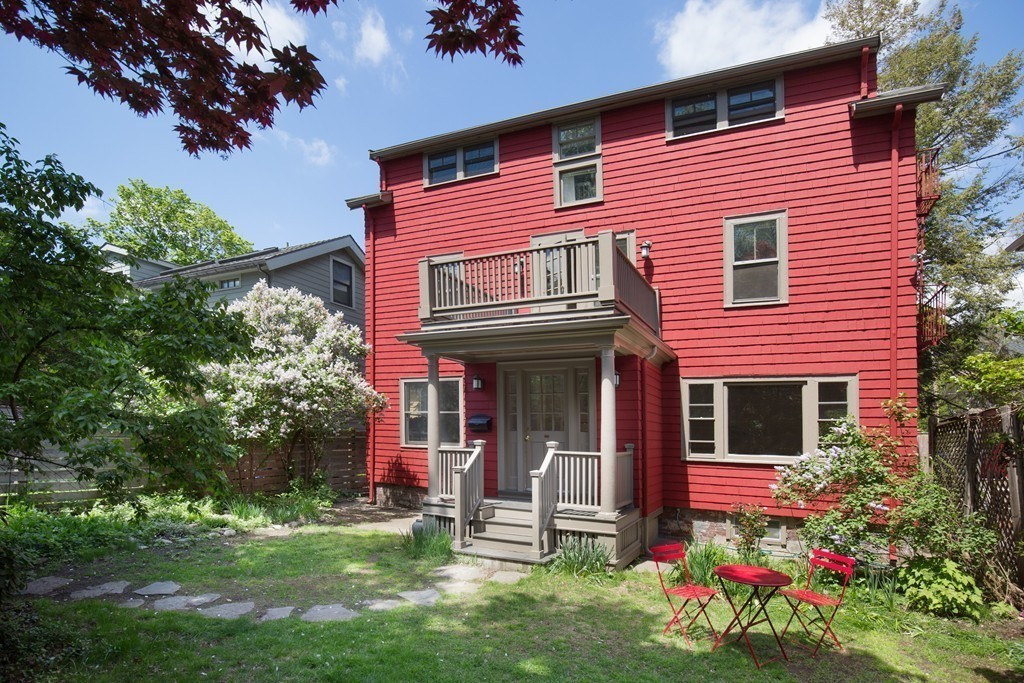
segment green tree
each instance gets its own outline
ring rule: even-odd
[[[80,207],[97,189],[76,174],[68,173],[53,155],[33,165],[20,158],[16,143],[0,123],[0,450],[0,464],[30,472],[49,458],[48,444],[66,453],[62,463],[83,479],[93,479],[110,494],[123,493],[126,483],[151,470],[157,469],[181,483],[204,489],[232,454],[219,410],[193,401],[205,387],[200,367],[207,362],[229,360],[247,348],[248,330],[239,317],[206,305],[208,290],[180,280],[153,294],[136,291],[124,277],[104,271],[104,257],[83,231],[57,221],[64,210]],[[122,438],[104,438],[111,432]]]
[[[105,223],[90,219],[86,220],[86,227],[105,240],[126,249],[135,257],[166,260],[182,265],[243,254],[253,250],[253,244],[239,236],[230,224],[205,205],[194,201],[182,190],[168,187],[158,188],[138,179],[131,179],[127,185],[118,186],[114,207]]]
[[[936,397],[951,397],[955,393],[951,379],[969,356],[977,352],[1023,264],[1020,255],[1003,252],[998,246],[1007,233],[1014,218],[1006,215],[1006,207],[1024,191],[1024,138],[1009,135],[1009,124],[1024,111],[1020,93],[1024,78],[1024,54],[1013,50],[991,65],[979,63],[976,56],[978,36],[963,34],[963,14],[957,6],[942,2],[923,15],[918,0],[829,0],[825,10],[836,38],[845,39],[881,33],[885,44],[880,56],[879,87],[884,90],[937,82],[948,84],[943,101],[921,106],[917,114],[917,143],[919,148],[941,147],[942,196],[925,223],[924,279],[927,283],[948,285],[949,337],[922,358],[922,385],[935,391],[930,401],[926,393],[922,405],[928,411],[943,407],[933,405]]]

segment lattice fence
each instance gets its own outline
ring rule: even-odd
[[[965,512],[977,512],[983,515],[990,527],[998,532],[997,556],[1009,567],[1017,567],[1018,581],[1024,581],[1024,565],[1017,556],[1016,549],[1021,538],[1022,526],[1021,512],[1024,507],[1024,458],[1024,450],[1019,445],[1022,441],[1022,427],[1018,408],[1005,406],[984,411],[975,411],[953,418],[940,421],[932,426],[930,466],[939,482],[956,495]]]

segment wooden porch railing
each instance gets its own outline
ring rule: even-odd
[[[941,181],[938,160],[939,148],[928,148],[917,151],[917,214],[922,217],[927,216],[941,195]]]
[[[454,494],[454,472],[455,468],[464,466],[469,458],[474,452],[476,448],[442,448],[439,452],[439,497],[451,498]]]
[[[658,299],[657,292],[616,245],[614,232],[606,231],[594,237],[568,243],[470,257],[437,259],[427,258],[419,261],[420,303],[419,315],[422,321],[474,319],[515,315],[524,312],[564,310],[620,304],[654,330],[660,332]]]
[[[581,509],[600,509],[600,454],[596,452],[555,451],[558,476],[557,500],[558,506]],[[633,504],[633,444],[627,444],[623,452],[616,453],[616,507],[621,508]]]
[[[557,507],[558,499],[557,492],[558,478],[558,462],[555,456],[558,442],[546,442],[547,452],[540,468],[530,472],[532,483],[532,522],[533,532],[532,536],[534,556],[539,559],[545,551],[548,524]]]
[[[616,507],[621,508],[625,507],[633,503],[633,458],[634,444],[625,444],[625,452],[620,452],[616,454]]]
[[[924,349],[936,344],[946,336],[946,285],[942,284],[930,290],[923,291],[919,294],[920,302],[918,308],[918,343],[919,349]]]
[[[476,440],[472,451],[464,465],[453,468],[452,472],[455,503],[455,518],[453,547],[462,548],[466,546],[466,530],[484,497],[484,459],[483,455],[485,440]]]

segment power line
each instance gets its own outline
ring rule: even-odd
[[[976,158],[955,166],[949,167],[944,167],[942,171],[953,171],[978,162],[1006,154],[1021,148],[1024,147],[1024,142],[1018,144],[1003,150]]]

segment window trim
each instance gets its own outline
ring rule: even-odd
[[[406,428],[406,399],[405,386],[409,383],[419,383],[428,384],[429,377],[412,377],[410,378],[400,378],[399,383],[399,398],[400,448],[425,449],[429,447],[427,443],[411,443],[407,441]],[[464,383],[464,376],[439,376],[439,384],[449,381],[458,381],[459,411],[459,443],[449,443],[441,442],[441,448],[465,448],[465,434],[466,430],[465,417],[466,413]]]
[[[431,188],[499,174],[500,170],[499,139],[496,137],[491,139],[483,139],[464,143],[456,147],[448,147],[424,152],[422,156],[423,178],[423,188]],[[465,161],[464,157],[465,149],[482,145],[490,142],[494,146],[494,167],[492,171],[470,175],[466,175],[464,169]],[[456,177],[452,179],[433,183],[430,183],[429,157],[453,151],[456,156]]]
[[[760,377],[681,377],[681,455],[683,460],[694,462],[730,463],[771,465],[780,464],[792,464],[799,456],[759,455],[731,455],[727,453],[728,409],[726,385],[747,384],[802,384],[803,452],[815,449],[819,442],[819,419],[818,408],[820,401],[818,385],[822,383],[847,382],[847,413],[859,419],[859,383],[857,374],[845,375],[823,375]],[[690,385],[709,384],[713,385],[714,427],[714,453],[691,453],[689,436],[689,393]]]
[[[330,299],[332,304],[355,310],[355,305],[356,271],[354,265],[337,256],[332,256],[330,264]],[[349,292],[351,303],[347,303],[336,301],[334,297],[334,269],[336,264],[344,266],[349,268],[350,272]]]
[[[688,92],[677,93],[665,99],[665,126],[667,143],[697,136],[709,135],[726,130],[730,130],[777,121],[785,121],[784,74],[779,74],[774,77],[776,96],[776,111],[774,117],[730,125],[728,121],[728,90],[757,84],[766,80],[771,80],[771,76],[753,80],[747,79],[718,87],[713,91],[716,96],[716,113],[717,123],[716,127],[708,130],[675,135],[672,114],[674,100],[697,96],[704,94],[711,94],[712,90],[700,89]]]
[[[573,207],[603,202],[603,161],[601,119],[600,113],[596,113],[592,116],[580,117],[552,124],[552,154],[554,205],[556,209]],[[595,152],[571,156],[563,159],[560,155],[559,133],[562,128],[570,127],[592,122],[594,126],[595,140]],[[596,195],[592,198],[567,202],[562,200],[561,185],[561,177],[563,173],[585,169],[594,166],[596,175]]]
[[[788,530],[787,517],[767,515],[768,523],[775,522],[779,523],[780,535],[779,539],[774,539],[767,536],[762,536],[760,540],[762,545],[768,545],[777,548],[786,548],[788,539]],[[727,514],[726,537],[727,541],[732,541],[738,538],[738,532],[735,514]]]
[[[769,211],[725,217],[723,221],[723,303],[725,308],[743,308],[761,306],[771,306],[789,303],[788,278],[788,245],[788,209],[778,209]],[[736,226],[748,223],[759,222],[772,219],[776,220],[777,242],[776,247],[778,267],[778,296],[774,298],[755,299],[739,301],[733,301],[734,247],[734,230]]]
[[[230,291],[236,289],[240,289],[242,285],[241,280],[241,274],[238,274],[220,278],[216,281],[217,285],[216,291],[220,292],[223,291]],[[227,287],[222,286],[224,282],[230,282],[233,281],[237,283],[237,284]]]

